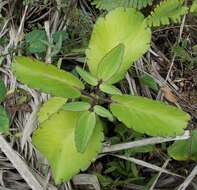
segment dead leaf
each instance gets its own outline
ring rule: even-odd
[[[162,86],[164,87],[161,87],[161,90],[166,100],[167,100],[172,103],[177,104],[177,98],[172,92],[170,88],[166,86]]]

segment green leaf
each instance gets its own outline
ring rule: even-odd
[[[176,55],[176,57],[180,58],[181,61],[186,62],[192,62],[192,57],[187,51],[185,46],[188,46],[184,44],[184,41],[182,41],[182,44],[178,43],[177,43],[173,49],[173,51]]]
[[[62,108],[63,110],[68,111],[86,111],[90,109],[91,107],[91,105],[89,103],[85,102],[69,102],[71,103],[66,103]]]
[[[120,67],[117,74],[111,78],[108,82],[108,84],[112,84],[122,79],[124,75],[128,68],[132,65],[134,61],[138,60],[149,48],[151,39],[151,32],[149,28],[147,28],[145,20],[143,15],[139,12],[132,8],[117,8],[110,12],[104,17],[100,17],[97,21],[94,27],[87,51],[86,50],[87,59],[87,63],[92,74],[92,75],[97,76],[97,72],[99,64],[103,57],[111,50],[119,44],[123,44],[125,47],[125,51],[123,58],[123,62]]]
[[[191,132],[191,137],[187,140],[183,140],[177,141],[171,145],[168,149],[168,153],[173,159],[178,160],[183,160],[181,161],[188,160],[197,160],[197,129],[196,129]]]
[[[98,83],[97,79],[89,73],[77,66],[76,69],[77,73],[81,76],[81,78],[89,84],[93,86],[96,86]]]
[[[155,91],[158,91],[159,89],[157,84],[154,79],[150,76],[146,74],[144,75],[140,78],[140,80],[141,82],[146,85],[150,88]]]
[[[56,43],[59,43],[60,40],[61,42],[67,39],[68,39],[68,33],[65,31],[59,31],[52,34],[53,41]]]
[[[193,0],[193,2],[190,8],[190,12],[192,13],[196,13],[197,11],[197,0]]]
[[[131,7],[138,9],[141,9],[149,5],[151,5],[153,0],[93,0],[92,4],[97,6],[96,7],[96,8],[101,9],[107,10],[111,10],[115,8],[122,7],[126,8]]]
[[[109,112],[111,111],[109,111],[105,108],[101,106],[97,105],[95,106],[94,107],[94,112],[98,115],[105,118],[110,119],[108,120],[113,121],[113,115]]]
[[[0,133],[8,133],[9,131],[9,120],[7,114],[5,110],[1,105],[0,107]]]
[[[56,184],[66,181],[68,181],[81,170],[86,170],[89,166],[91,161],[93,161],[98,153],[102,147],[103,134],[102,130],[103,127],[101,121],[97,120],[95,128],[89,143],[85,152],[83,153],[79,153],[76,148],[75,143],[74,137],[76,124],[79,118],[82,113],[76,112],[60,111],[47,120],[43,123],[41,125],[36,131],[33,136],[33,142],[36,147],[48,160],[50,164],[52,169],[52,173]]]
[[[17,57],[16,57],[12,65],[12,69],[16,76],[19,81],[26,84],[32,88],[35,88],[42,91],[46,93],[49,93],[55,96],[74,98],[79,97],[81,92],[77,89],[83,89],[84,87],[83,83],[78,79],[74,76],[68,72],[58,69],[52,65],[46,64],[42,62],[35,59],[28,58],[28,57],[19,56]]]
[[[48,101],[43,104],[39,111],[38,115],[38,119],[39,123],[41,123],[45,121],[50,118],[53,114],[57,113],[63,106],[67,100],[67,99],[59,97],[53,97],[48,100]]]
[[[123,44],[119,44],[107,53],[101,60],[98,66],[97,75],[98,79],[104,81],[108,81],[111,77],[115,75],[120,67],[121,63],[122,64],[124,52],[124,46]]]
[[[6,93],[7,91],[4,83],[1,79],[0,81],[0,103],[4,101],[6,96]]]
[[[115,116],[127,126],[127,127],[132,128],[136,131],[141,133],[145,133],[151,136],[173,136],[182,134],[187,126],[188,120],[191,118],[188,114],[177,108],[166,104],[159,101],[156,101],[142,97],[125,95],[121,96],[113,96],[111,100],[116,101],[110,105],[110,108],[114,116]]]
[[[31,53],[41,53],[46,52],[47,48],[47,45],[43,42],[47,42],[47,36],[45,31],[43,30],[33,30],[33,31],[28,33],[28,35],[27,33],[25,39],[27,46],[27,51],[29,51]]]
[[[187,7],[182,4],[184,4],[184,0],[163,0],[165,1],[161,1],[161,2],[147,18],[147,22],[149,26],[153,26],[168,25],[170,24],[170,21],[172,21],[175,23],[180,22],[182,16],[187,13],[188,8]]]
[[[75,144],[78,152],[83,153],[85,152],[87,147],[90,142],[90,140],[94,131],[94,130],[96,123],[96,116],[94,112],[91,112],[87,111],[83,113],[82,113],[79,118],[77,122],[77,125],[75,131]]]
[[[99,87],[101,91],[107,93],[107,94],[116,95],[121,95],[122,93],[119,89],[112,85],[109,85],[104,83],[99,86]]]

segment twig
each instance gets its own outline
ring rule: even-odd
[[[113,101],[109,99],[99,96],[98,98],[90,94],[83,90],[81,90],[81,94],[88,97],[92,99],[93,101],[98,102],[98,100],[101,100],[106,103],[112,103]]]
[[[73,181],[72,179],[74,185],[91,185],[93,186],[95,190],[101,190],[101,188],[98,180],[96,176],[95,175],[87,174],[78,174],[80,175],[76,175],[73,179]]]
[[[197,165],[196,165],[190,174],[185,180],[179,187],[177,190],[185,190],[189,185],[194,178],[197,174]]]
[[[21,145],[22,151],[26,143],[30,137],[32,132],[34,129],[36,125],[37,118],[38,106],[34,106],[34,110],[33,111],[29,117],[25,126],[24,127],[23,134],[21,140]]]
[[[135,95],[131,81],[129,74],[128,72],[126,75],[126,79],[129,85],[129,87],[131,95]]]
[[[151,186],[149,190],[154,190],[155,185],[156,185],[159,178],[163,172],[161,171],[160,171],[155,180]],[[162,168],[165,169],[168,164],[170,160],[171,159],[167,159],[163,165]]]
[[[170,137],[165,138],[161,137],[153,137],[144,139],[131,142],[118,144],[109,146],[108,147],[104,147],[102,153],[106,153],[113,152],[117,151],[124,150],[136,147],[138,147],[146,145],[162,143],[167,142],[178,140],[184,140],[189,138],[190,136],[190,135],[189,131],[185,131],[185,132],[182,136]]]

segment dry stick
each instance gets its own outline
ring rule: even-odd
[[[20,174],[31,188],[34,190],[43,190],[42,186],[40,184],[34,176],[30,171],[28,167],[18,154],[14,151],[10,145],[4,138],[1,134],[0,136],[0,147],[2,151],[7,157]]]
[[[32,133],[36,126],[37,120],[38,106],[33,106],[35,107],[33,111],[29,117],[26,124],[25,125],[23,132],[23,134],[21,140],[21,146],[22,150],[23,150],[26,143],[30,137]]]
[[[160,171],[152,185],[149,190],[154,190],[155,185],[156,185],[159,178],[163,172],[161,171]],[[162,168],[165,169],[168,164],[170,160],[171,159],[167,159],[163,165]]]
[[[28,7],[28,5],[26,5],[25,8],[22,18],[20,24],[17,34],[18,39],[17,37],[17,44],[18,42],[18,41],[23,32],[25,20],[26,14]]]
[[[52,41],[50,30],[50,22],[49,21],[45,21],[44,23],[46,34],[47,32],[48,42],[51,43]],[[51,64],[52,61],[51,56],[51,50],[52,52],[50,45],[47,49],[47,51],[45,61],[50,64]]]
[[[126,78],[127,82],[128,82],[131,95],[134,95],[134,92],[133,87],[131,82],[130,77],[127,71]]]
[[[98,179],[95,175],[89,174],[79,174],[75,176],[74,176],[72,180],[74,185],[89,185],[93,186],[95,190],[101,190],[101,189]]]
[[[146,145],[162,143],[167,142],[179,140],[184,140],[190,138],[190,133],[189,131],[185,131],[185,132],[182,136],[170,137],[165,138],[161,137],[156,137],[148,138],[131,142],[118,144],[109,146],[108,147],[104,147],[102,153],[106,153],[118,151],[132,148],[137,147],[138,147]]]
[[[156,171],[164,173],[178,177],[183,178],[184,178],[184,177],[175,173],[169,171],[163,168],[149,163],[138,159],[132,157],[128,157],[114,154],[109,154],[115,157],[120,158],[125,160],[130,161],[138,165],[142,165],[141,166],[149,168]]]
[[[179,187],[178,190],[185,190],[189,185],[193,179],[197,174],[197,167],[196,165],[190,174],[185,180]]]

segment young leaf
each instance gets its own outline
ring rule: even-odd
[[[147,18],[147,22],[149,26],[155,26],[166,25],[170,24],[170,20],[171,20],[175,23],[180,22],[181,16],[182,16],[187,13],[188,8],[182,4],[185,2],[182,0],[163,0],[165,1],[161,1],[161,2]]]
[[[74,139],[75,129],[77,121],[81,114],[80,112],[75,112],[61,111],[54,114],[52,117],[41,124],[40,128],[37,129],[33,136],[33,142],[36,147],[48,160],[50,164],[52,169],[52,173],[56,184],[66,181],[68,181],[81,170],[86,170],[90,163],[96,156],[101,149],[102,145],[101,141],[103,140],[102,124],[98,119],[93,133],[89,143],[85,152],[83,153],[79,153],[76,148]]]
[[[46,41],[47,43],[47,36],[45,31],[43,30],[33,30],[33,31],[28,33],[28,35],[27,33],[25,39],[27,46],[27,50],[31,53],[41,53],[46,52],[47,48],[47,46],[44,42]]]
[[[183,160],[181,161],[188,160],[197,160],[197,143],[196,145],[197,139],[197,129],[196,129],[191,132],[191,136],[190,139],[186,140],[183,140],[177,141],[171,145],[168,149],[168,154],[173,158],[176,160]]]
[[[112,96],[112,100],[116,102],[110,105],[110,108],[114,116],[115,116],[127,126],[127,127],[132,128],[138,132],[147,134],[151,136],[173,136],[182,134],[184,129],[187,127],[187,123],[190,118],[188,114],[177,108],[172,106],[170,106],[158,101],[156,101],[142,97],[124,95],[122,96]]]
[[[120,67],[121,63],[122,65],[124,50],[124,46],[123,44],[119,44],[107,53],[101,60],[98,66],[97,75],[98,78],[103,81],[108,81],[111,77],[115,75]]]
[[[94,112],[91,112],[87,111],[83,113],[82,113],[77,122],[77,125],[75,131],[75,144],[78,152],[83,153],[85,152],[88,145],[93,134],[96,123],[96,116]]]
[[[0,133],[8,133],[9,131],[9,120],[7,114],[5,110],[1,105],[0,107]]]
[[[50,118],[53,114],[57,113],[63,106],[66,103],[67,99],[59,97],[53,97],[48,100],[48,101],[43,104],[39,111],[38,115],[38,119],[39,123],[41,123],[45,121]]]
[[[99,86],[99,87],[101,91],[107,93],[107,94],[116,95],[121,95],[122,93],[119,89],[112,85],[109,85],[104,83]]]
[[[91,105],[89,103],[85,102],[69,102],[71,103],[66,103],[62,108],[63,110],[68,111],[86,111],[90,109]]]
[[[97,6],[96,7],[96,8],[101,9],[108,10],[108,11],[113,9],[115,8],[122,7],[126,8],[130,7],[138,9],[141,9],[149,5],[151,5],[153,0],[93,0],[92,4]]]
[[[80,91],[77,89],[83,89],[84,87],[83,83],[78,79],[74,76],[68,72],[58,69],[52,65],[46,64],[40,61],[26,57],[18,56],[20,57],[16,57],[12,65],[12,69],[16,75],[17,79],[21,82],[24,83],[33,88],[35,88],[44,92],[49,93],[55,96],[66,97],[75,98],[80,96]]]
[[[1,79],[0,82],[0,103],[3,102],[6,96],[6,88],[4,83]]]
[[[124,44],[125,48],[123,59],[123,61],[119,69],[117,74],[111,78],[108,82],[108,84],[112,84],[119,81],[123,78],[126,71],[131,66],[133,62],[140,58],[148,49],[150,45],[151,37],[151,32],[149,28],[147,28],[145,20],[143,15],[139,12],[132,8],[117,8],[110,12],[104,17],[99,18],[94,26],[94,27],[90,41],[89,46],[86,52],[87,58],[87,63],[92,74],[92,75],[97,76],[97,72],[99,64],[102,58],[112,49],[119,44]]]
[[[150,88],[155,91],[158,91],[159,89],[157,84],[154,79],[150,76],[145,74],[146,75],[143,75],[140,79],[141,82],[146,85]]]
[[[77,66],[76,69],[77,73],[81,76],[81,78],[89,84],[93,86],[96,86],[98,83],[97,79],[89,73]]]
[[[110,119],[108,120],[113,121],[113,115],[109,112],[111,111],[109,111],[105,108],[101,106],[97,105],[95,106],[94,107],[94,112],[98,115],[105,118]]]

